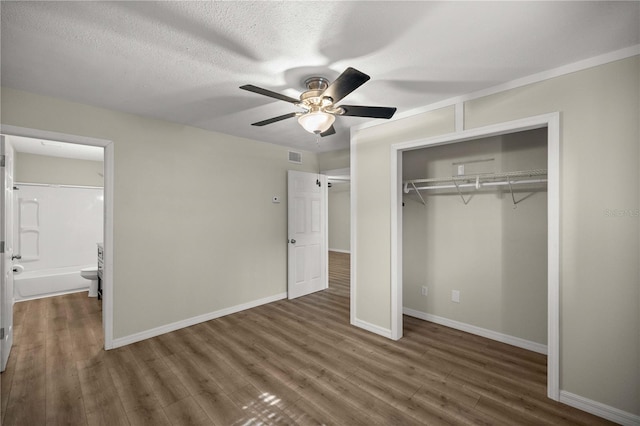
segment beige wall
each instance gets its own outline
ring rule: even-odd
[[[328,236],[329,250],[345,251],[350,252],[350,185],[347,181],[346,183],[333,183],[331,188],[328,191]]]
[[[352,257],[355,249],[357,254],[355,261],[355,273],[357,281],[357,295],[355,303],[355,309],[351,314],[357,321],[389,330],[391,325],[390,284],[390,144],[448,133],[454,130],[454,107],[447,107],[432,112],[398,120],[361,130],[354,135],[351,142],[352,167],[351,172],[352,197],[355,197],[355,213],[356,223],[350,223],[357,236],[355,247],[351,247]]]
[[[2,93],[2,124],[112,140],[114,148],[114,338],[119,338],[189,318],[280,294],[286,292],[287,248],[286,169],[317,171],[316,154],[303,152],[304,165],[289,164],[287,148],[132,115],[3,88]],[[273,195],[281,196],[283,203],[273,205],[271,201]]]
[[[97,161],[82,160],[39,155],[17,152],[15,160],[15,181],[25,183],[42,183],[66,185],[95,186],[103,186],[103,162]]]
[[[638,215],[640,189],[639,162],[640,58],[636,56],[464,103],[466,129],[557,111],[561,113],[560,166],[561,201],[560,270],[560,388],[565,391],[640,416],[640,249],[640,231]],[[357,167],[352,173],[355,184],[357,233],[355,252],[357,275],[356,290],[356,318],[385,329],[390,329],[390,242],[389,147],[392,143],[438,135],[453,131],[453,110],[439,110],[357,131],[352,141],[352,154]]]
[[[415,311],[457,321],[540,344],[547,345],[547,206],[545,185],[527,186],[527,190],[514,185],[515,200],[522,200],[515,209],[508,187],[480,191],[462,190],[468,203],[464,204],[456,190],[421,191],[426,206],[414,192],[404,196],[403,219],[403,292],[404,306]],[[403,158],[403,180],[448,177],[454,174],[453,163],[466,162],[466,174],[537,169],[546,169],[546,129],[532,131],[405,152]],[[452,290],[460,291],[460,303],[454,303],[451,299]],[[428,296],[422,296],[421,286],[428,286]]]
[[[350,168],[350,149],[344,149],[340,150],[326,152],[318,154],[318,161],[321,172],[322,171]]]

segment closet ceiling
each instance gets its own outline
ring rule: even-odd
[[[243,84],[253,84],[297,98],[307,77],[318,75],[332,80],[350,65],[368,74],[372,79],[344,100],[350,104],[397,106],[399,114],[415,108],[640,43],[640,2],[531,2],[325,2],[233,2],[54,2],[1,2],[1,82],[3,86],[277,144],[315,151],[325,151],[349,147],[349,127],[367,122],[366,118],[344,117],[336,121],[337,134],[316,141],[315,136],[304,131],[294,119],[259,128],[250,123],[298,110],[295,106],[238,89]]]

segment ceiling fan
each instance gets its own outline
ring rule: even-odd
[[[246,85],[239,87],[242,89],[291,103],[303,109],[301,112],[293,112],[251,124],[257,126],[262,126],[297,116],[299,124],[307,131],[324,137],[336,133],[333,124],[337,115],[390,119],[396,111],[395,107],[360,106],[352,105],[335,105],[371,78],[369,76],[353,68],[349,67],[331,83],[323,77],[310,77],[303,82],[308,89],[297,99],[252,85]]]

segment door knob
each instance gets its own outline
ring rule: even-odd
[[[293,245],[294,243],[295,245],[296,241],[295,239],[291,239],[290,241]]]
[[[16,259],[20,260],[21,259],[21,255],[12,255],[11,260],[15,260]]]

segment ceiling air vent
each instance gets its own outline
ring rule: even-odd
[[[299,152],[292,151],[288,151],[288,158],[289,162],[300,164],[302,163],[301,153]]]

